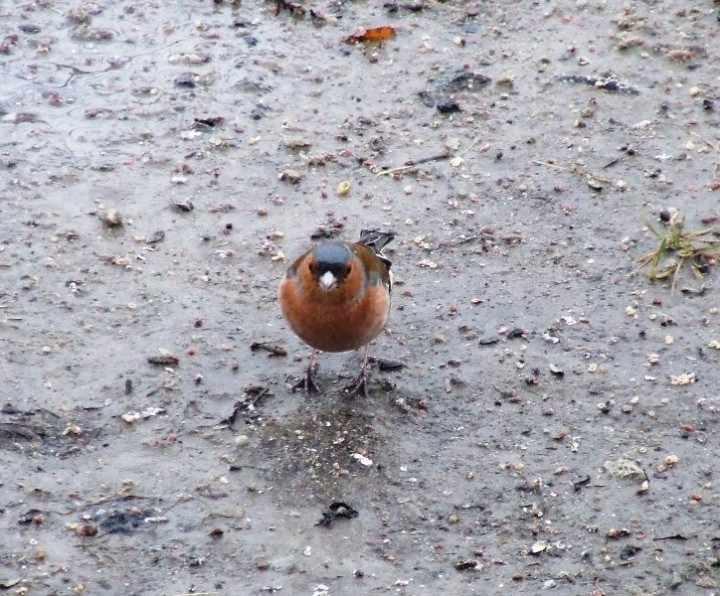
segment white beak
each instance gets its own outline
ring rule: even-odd
[[[337,278],[330,271],[326,271],[319,279],[319,283],[322,288],[327,291],[331,290],[335,286],[337,282]]]

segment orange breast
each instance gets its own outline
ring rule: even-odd
[[[367,344],[381,333],[387,321],[390,307],[390,296],[387,288],[380,283],[368,285],[358,259],[352,272],[341,286],[328,292],[320,289],[310,276],[304,274],[303,263],[297,264],[297,275],[291,270],[281,283],[278,292],[279,303],[283,315],[295,333],[311,347],[324,351],[339,352],[357,349]]]

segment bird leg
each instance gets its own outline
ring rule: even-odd
[[[319,393],[318,388],[314,381],[313,376],[316,369],[315,356],[317,350],[313,349],[310,356],[309,363],[305,376],[292,386],[290,390],[294,391],[303,390],[309,394],[315,393]]]
[[[363,362],[360,373],[356,379],[350,384],[343,388],[343,392],[347,395],[352,397],[356,395],[362,395],[364,398],[368,396],[366,383],[367,377],[367,370],[369,358],[370,344],[369,342],[365,348],[365,352]]]

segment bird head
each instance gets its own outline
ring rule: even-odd
[[[327,292],[331,291],[338,286],[342,284],[352,270],[352,255],[349,249],[344,244],[336,243],[325,243],[317,246],[313,249],[309,263],[309,267],[313,278],[320,288]]]

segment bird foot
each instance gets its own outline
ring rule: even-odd
[[[295,392],[296,391],[302,390],[309,394],[315,394],[319,393],[319,389],[314,381],[313,375],[314,371],[312,367],[308,369],[305,375],[291,387],[291,391]]]
[[[346,396],[350,397],[354,397],[357,395],[361,395],[363,397],[368,397],[366,378],[366,373],[364,370],[353,382],[345,386],[342,391]]]

